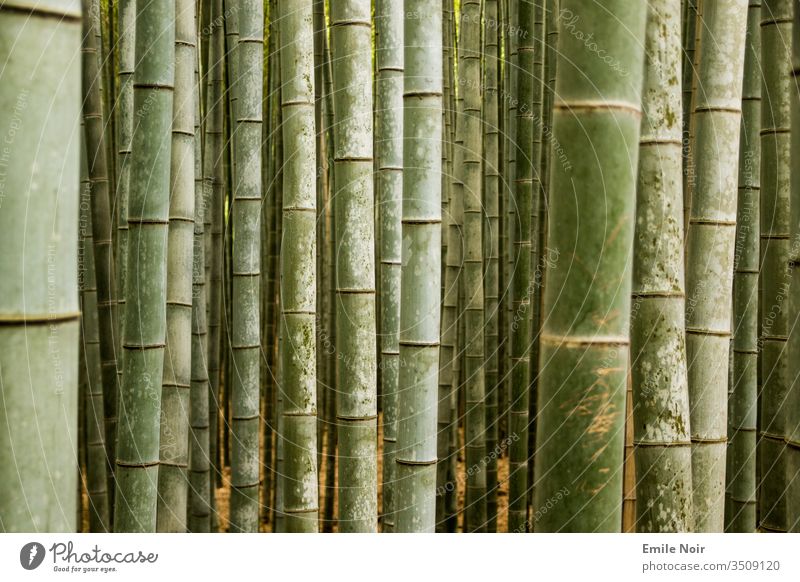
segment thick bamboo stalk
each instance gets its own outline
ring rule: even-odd
[[[167,249],[167,325],[161,411],[160,458],[158,488],[157,531],[162,532],[186,532],[187,526],[190,404],[192,353],[192,287],[194,240],[195,200],[195,100],[196,20],[194,0],[179,0],[176,4],[175,39],[175,82],[173,102],[169,221]]]
[[[0,218],[0,334],[0,385],[3,391],[0,412],[0,461],[3,465],[0,528],[4,532],[76,532],[76,522],[79,305],[77,275],[79,207],[79,154],[81,10],[79,2],[74,1],[34,5],[13,0],[0,5],[0,86],[0,122],[6,143],[3,155],[2,206]]]
[[[114,529],[121,532],[154,532],[156,527],[157,483],[159,455],[161,396],[166,328],[166,270],[170,185],[170,159],[174,71],[175,3],[168,0],[160,0],[149,3],[138,3],[136,14],[136,69],[134,73],[134,107],[137,117],[133,138],[129,208],[128,276],[126,290],[126,317],[123,342],[123,376],[119,401],[119,426],[116,455],[117,491],[115,497]]]
[[[400,351],[397,408],[396,528],[398,532],[434,532],[437,443],[437,411],[438,391],[441,273],[441,189],[442,75],[441,45],[442,15],[440,0],[405,0],[405,68],[403,90],[403,135],[404,141],[402,219],[402,260],[399,347]]]
[[[692,463],[695,530],[703,532],[723,531],[724,522],[724,499],[727,428],[727,393],[732,304],[731,300],[736,216],[736,201],[741,101],[741,80],[743,69],[747,8],[746,0],[710,0],[702,4],[704,21],[695,108],[695,148],[692,153],[697,176],[692,198],[687,239],[686,324],[692,444]]]
[[[371,2],[367,0],[342,0],[331,4],[330,15],[333,63],[333,95],[337,127],[334,134],[335,179],[338,190],[335,195],[337,251],[337,313],[336,317],[338,361],[337,413],[339,446],[339,530],[343,532],[374,532],[377,528],[377,393],[376,378],[374,233],[372,97],[371,64]]]
[[[643,113],[640,142],[632,289],[631,344],[636,485],[636,532],[685,532],[693,530],[691,450],[684,317],[685,312],[681,156],[681,87],[672,81],[680,77],[681,49],[680,5],[670,0],[649,2],[645,47],[645,76],[642,100]]]
[[[759,490],[759,528],[768,531],[786,531],[786,501],[787,471],[785,449],[785,397],[790,384],[786,346],[789,331],[788,292],[792,273],[788,270],[790,255],[789,241],[790,151],[790,106],[789,101],[791,60],[792,0],[763,0],[761,9],[762,87],[761,128],[760,265],[761,279],[760,315],[761,368],[762,376],[759,433],[759,450],[761,478]]]
[[[582,267],[557,264],[548,269],[544,288],[537,437],[535,507],[553,506],[535,524],[536,531],[620,531],[621,523],[626,371],[628,360],[631,263],[635,209],[635,170],[637,166],[646,5],[616,0],[602,4],[565,0],[559,13],[560,27],[553,121],[553,139],[565,147],[570,164],[552,163],[548,246]],[[581,39],[589,35],[614,58],[614,67],[603,61]]]
[[[316,320],[317,315],[316,224],[316,151],[313,30],[313,2],[309,0],[292,2],[281,2],[280,24],[281,28],[281,90],[283,145],[283,229],[281,251],[281,321],[283,341],[281,345],[281,389],[285,465],[281,474],[286,532],[318,532],[317,401],[316,351],[317,343]]]
[[[380,229],[380,361],[383,425],[382,532],[394,532],[396,519],[394,502],[397,486],[397,466],[395,462],[395,451],[397,444],[397,410],[400,352],[399,344],[401,273],[401,222],[403,191],[403,148],[404,10],[412,10],[399,0],[379,0],[376,4],[375,20],[377,73],[375,103],[376,110],[375,151],[377,170],[376,195],[379,207]],[[417,23],[409,20],[409,25]]]
[[[752,533],[756,527],[757,492],[756,481],[758,319],[759,242],[760,238],[760,180],[761,72],[760,56],[761,38],[759,26],[761,18],[761,0],[751,0],[748,9],[740,139],[736,242],[734,258],[734,303],[733,378],[728,405],[729,442],[728,447],[729,462],[727,479],[725,532]]]

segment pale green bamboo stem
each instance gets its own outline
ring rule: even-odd
[[[160,435],[160,461],[158,481],[157,531],[162,532],[185,532],[187,528],[190,403],[191,381],[194,226],[195,214],[195,103],[196,17],[194,0],[178,0],[176,4],[175,41],[175,81],[173,108],[169,220],[167,250],[167,319]]]
[[[318,531],[318,512],[319,506],[317,452],[317,337],[316,322],[317,314],[316,155],[313,25],[313,0],[280,2],[281,52],[281,93],[283,148],[283,227],[281,251],[281,322],[283,341],[280,347],[282,410],[285,464],[281,473],[286,532],[313,533]]]
[[[702,532],[722,532],[724,524],[724,499],[727,428],[727,392],[732,303],[731,299],[736,216],[736,201],[741,101],[741,80],[743,71],[747,8],[747,0],[709,0],[704,3],[697,90],[695,95],[693,164],[697,175],[692,191],[687,239],[686,324],[690,406],[691,412],[693,497],[695,530]]]
[[[35,5],[12,1],[0,5],[0,62],[6,63],[0,71],[0,124],[6,144],[0,218],[0,324],[0,383],[3,403],[0,407],[0,464],[14,470],[4,470],[0,500],[0,530],[7,532],[74,532],[76,528],[77,426],[79,313],[77,270],[79,155],[81,9],[77,1]]]
[[[395,462],[395,452],[397,440],[397,407],[399,372],[400,287],[401,275],[401,223],[403,188],[403,121],[404,35],[404,2],[396,0],[378,0],[375,13],[377,74],[375,102],[376,111],[375,150],[377,168],[376,195],[379,207],[380,227],[380,363],[383,421],[382,532],[394,531],[396,519],[394,501],[397,484],[397,466]]]
[[[654,0],[649,3],[645,45],[645,75],[642,100],[643,115],[640,140],[633,270],[631,328],[631,355],[636,483],[636,532],[689,532],[693,524],[691,451],[684,315],[685,307],[683,242],[681,124],[681,87],[673,81],[680,77],[681,55],[681,23],[680,6],[672,0]]]
[[[371,62],[371,0],[341,0],[331,4],[330,16],[333,62],[333,90],[336,124],[334,135],[335,179],[338,189],[335,194],[337,251],[337,337],[338,363],[337,412],[339,444],[339,532],[375,532],[377,527],[377,420],[374,234],[372,97]]]
[[[231,397],[231,499],[230,532],[258,532],[259,514],[260,331],[260,264],[261,156],[263,73],[263,3],[257,0],[240,0],[237,4],[235,39],[229,39],[235,47],[231,64],[235,101],[231,101],[232,115],[236,115],[233,177],[234,183],[232,214],[232,325],[229,331],[232,351],[231,386],[225,386]]]
[[[117,491],[115,497],[114,529],[120,532],[152,532],[156,530],[157,482],[159,456],[161,393],[166,333],[166,275],[170,182],[171,135],[174,71],[175,3],[169,0],[160,0],[149,3],[138,3],[136,14],[136,69],[134,73],[134,108],[137,120],[134,128],[130,186],[129,216],[128,274],[126,288],[126,317],[123,342],[123,375],[119,401],[119,426],[116,455]]]
[[[437,443],[437,411],[438,391],[441,273],[441,190],[442,74],[441,45],[442,13],[440,0],[404,0],[405,15],[403,107],[403,135],[404,141],[402,219],[402,259],[399,345],[400,352],[397,409],[396,492],[397,532],[434,532]]]

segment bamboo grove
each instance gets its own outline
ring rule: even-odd
[[[4,0],[0,16],[0,531],[73,532],[800,532],[800,183],[800,0],[38,0]]]

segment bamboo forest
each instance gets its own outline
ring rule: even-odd
[[[800,0],[0,0],[0,532],[800,532]]]

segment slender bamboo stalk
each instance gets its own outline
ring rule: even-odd
[[[680,5],[669,0],[649,2],[645,47],[645,75],[642,102],[643,113],[640,142],[632,289],[631,344],[637,511],[636,530],[642,532],[684,532],[692,530],[691,450],[684,319],[685,312],[681,159],[681,88],[673,80],[680,77],[681,53]]]
[[[759,495],[759,528],[768,531],[786,531],[786,498],[787,476],[785,434],[785,398],[790,383],[786,347],[789,318],[787,296],[791,275],[788,269],[790,256],[789,240],[790,154],[790,108],[789,99],[791,59],[792,0],[763,0],[761,10],[761,46],[764,57],[761,61],[762,78],[761,141],[760,255],[761,287],[760,309],[761,315],[761,368],[762,374],[759,447],[761,477]]]
[[[230,332],[232,354],[231,385],[225,387],[231,398],[231,497],[230,530],[236,532],[257,532],[259,525],[259,483],[260,381],[259,377],[260,329],[260,244],[262,101],[263,85],[262,71],[264,30],[263,4],[260,0],[240,0],[237,4],[235,51],[231,60],[234,78],[236,102],[231,102],[232,113],[235,117],[234,162],[233,172],[234,186],[232,208],[232,325]]]
[[[6,142],[13,141],[13,164],[5,160],[0,218],[0,321],[0,385],[3,389],[0,410],[0,464],[9,469],[3,470],[0,503],[0,530],[7,532],[76,532],[76,525],[79,308],[77,275],[79,207],[79,128],[81,93],[80,52],[81,44],[81,8],[77,1],[40,5],[11,0],[0,5],[0,80],[0,122]],[[47,478],[42,478],[42,468],[47,467]]]
[[[511,337],[511,386],[509,420],[509,432],[511,439],[509,466],[509,512],[508,527],[511,532],[525,532],[527,516],[527,483],[529,404],[530,322],[529,311],[531,307],[530,276],[532,239],[531,234],[531,207],[534,173],[532,150],[535,121],[533,107],[534,89],[538,80],[533,77],[535,49],[535,38],[533,34],[520,36],[518,43],[518,77],[517,82],[520,102],[517,107],[516,130],[516,142],[518,149],[516,162],[515,197],[510,203],[516,206],[513,241],[514,264],[512,274],[512,318],[510,323]],[[536,6],[533,0],[521,0],[518,4],[517,22],[519,27],[532,32],[535,25]]]
[[[400,353],[397,407],[396,499],[397,532],[434,532],[437,440],[437,411],[438,391],[441,273],[441,168],[442,98],[443,76],[441,53],[442,10],[440,0],[404,0],[405,17],[403,107],[403,135],[404,141],[402,219],[402,264],[399,344]]]
[[[486,358],[486,449],[485,454],[488,459],[486,466],[487,492],[487,530],[495,533],[497,529],[497,467],[499,454],[498,443],[498,355],[499,335],[498,331],[499,287],[499,192],[500,188],[498,82],[499,68],[498,11],[497,0],[486,0],[483,19],[484,85],[485,97],[483,115],[484,164],[483,168],[485,217],[483,228],[485,274],[484,283],[484,319],[485,323],[484,350]]]
[[[125,321],[127,273],[128,219],[132,142],[135,119],[134,108],[133,82],[135,63],[135,34],[136,0],[119,0],[118,37],[118,47],[117,100],[115,109],[117,116],[117,164],[117,177],[115,197],[117,229],[116,242],[116,261],[115,265],[117,297],[116,301],[118,326],[113,347],[121,358]],[[115,361],[112,367],[104,356],[104,384],[111,387],[106,393],[106,404],[105,411],[107,444],[110,460],[115,459],[115,452],[118,400],[117,394],[122,381],[122,364]],[[114,495],[113,480],[110,484],[112,518],[113,520]],[[116,378],[111,382],[112,369]],[[101,324],[101,338],[105,335]]]
[[[727,389],[732,302],[731,298],[735,237],[736,199],[741,101],[741,83],[729,81],[742,78],[747,11],[747,2],[743,0],[710,0],[703,4],[702,52],[699,60],[698,87],[694,109],[696,147],[692,153],[698,176],[693,190],[687,241],[687,284],[686,325],[692,443],[693,502],[695,515],[695,530],[703,532],[722,531],[724,523],[725,455],[727,436]]]
[[[380,362],[383,422],[382,532],[394,531],[396,519],[394,501],[397,485],[397,466],[395,462],[395,452],[397,440],[397,408],[400,354],[399,339],[401,287],[401,222],[403,191],[403,145],[404,11],[413,9],[396,0],[377,0],[375,13],[377,78],[376,83],[376,131],[375,151],[378,175],[376,184],[380,218]]]
[[[461,120],[464,125],[463,191],[464,195],[464,263],[466,407],[465,430],[467,476],[465,504],[465,531],[476,532],[486,531],[487,523],[486,501],[485,430],[485,401],[486,393],[484,359],[484,297],[482,281],[483,257],[482,239],[483,211],[481,104],[482,100],[481,49],[481,19],[483,0],[467,0],[461,6],[461,30],[459,58],[459,71],[463,76],[464,106]]]
[[[338,368],[337,413],[339,444],[339,530],[343,532],[374,532],[377,527],[377,507],[376,424],[377,410],[375,316],[373,161],[371,54],[371,2],[367,0],[342,0],[331,4],[332,52],[336,57],[333,66],[333,94],[337,127],[334,134],[335,178],[338,189],[335,199],[337,250],[337,313],[336,317],[339,364]]]
[[[84,407],[86,462],[85,478],[89,512],[89,532],[106,532],[110,530],[106,450],[103,411],[103,394],[97,300],[97,289],[94,265],[93,240],[91,225],[91,189],[85,143],[81,149],[81,174],[78,273],[81,307],[81,344],[83,355],[80,360],[85,381],[83,397]],[[82,520],[82,511],[78,518],[79,525]]]
[[[734,297],[733,383],[728,405],[729,446],[728,451],[730,460],[726,504],[726,519],[725,531],[747,533],[755,532],[757,503],[756,472],[758,321],[759,242],[760,236],[760,182],[761,70],[760,57],[761,37],[759,27],[761,16],[761,0],[751,0],[748,9],[740,139],[736,242],[734,260]]]
[[[527,429],[527,483],[526,506],[529,514],[533,492],[534,470],[532,454],[535,449],[535,442],[539,372],[539,357],[541,325],[541,302],[544,265],[548,259],[545,252],[544,224],[546,212],[542,177],[539,166],[542,155],[543,144],[544,116],[543,105],[545,85],[544,66],[546,42],[545,35],[545,0],[537,0],[532,32],[534,45],[533,64],[532,72],[534,85],[531,106],[534,125],[532,138],[531,159],[532,168],[531,217],[530,275],[527,290],[530,303],[530,344],[528,390],[528,415],[529,423]],[[529,516],[526,525],[528,530],[532,529]]]
[[[137,122],[134,128],[129,207],[128,271],[124,339],[123,381],[120,389],[119,410],[120,423],[116,455],[117,491],[114,516],[115,532],[154,532],[156,527],[157,483],[159,456],[159,426],[166,326],[166,270],[170,183],[170,158],[174,71],[175,3],[167,0],[139,3],[136,12],[136,69],[134,75],[134,106]]]
[[[553,117],[553,139],[567,148],[570,165],[555,162],[551,167],[550,224],[547,247],[571,258],[579,269],[556,265],[548,269],[544,291],[537,434],[535,507],[554,506],[535,523],[536,531],[620,531],[621,523],[626,371],[628,360],[631,279],[630,264],[634,228],[635,170],[637,166],[646,5],[616,0],[602,4],[565,0],[560,11],[557,76]],[[608,66],[582,40],[587,34],[617,59],[615,68]],[[571,26],[583,34],[571,34]]]
[[[167,247],[167,318],[164,375],[162,384],[161,407],[160,461],[158,480],[157,530],[161,532],[185,532],[187,528],[188,480],[190,406],[192,354],[192,307],[195,200],[195,105],[196,16],[194,0],[179,0],[176,4],[175,39],[175,83],[173,102],[169,225]]]
[[[204,182],[200,103],[201,96],[199,72],[195,68],[196,82],[194,88],[195,99],[194,185],[194,205],[195,209],[192,281],[192,325],[190,406],[189,501],[187,527],[190,532],[210,532],[210,494],[209,407],[209,385],[207,355],[207,335],[205,256],[205,213],[207,208],[206,186]],[[194,62],[197,66],[197,55]]]
[[[96,279],[102,379],[104,386],[104,406],[106,445],[109,462],[108,485],[112,501],[114,492],[113,471],[111,461],[114,457],[114,439],[116,434],[118,377],[116,356],[119,338],[117,329],[112,229],[106,156],[107,151],[100,81],[102,74],[99,65],[95,31],[99,25],[99,3],[83,0],[84,12],[91,17],[84,19],[83,56],[83,115],[85,127],[88,168],[91,188],[92,222]]]
[[[786,507],[787,511],[787,530],[793,533],[800,532],[800,385],[797,381],[799,372],[798,367],[800,352],[800,329],[795,318],[790,325],[788,349],[790,387],[787,397],[786,418],[787,464],[787,479],[788,483]],[[800,87],[797,80],[800,75],[800,7],[797,0],[793,1],[792,45],[790,81],[789,87],[790,101],[791,140],[790,144],[791,166],[796,169],[800,160]],[[800,272],[798,268],[800,262],[800,174],[796,171],[791,171],[790,176],[790,208],[791,242],[789,260],[789,267],[792,279],[790,285],[789,312],[796,315],[800,306]]]
[[[462,247],[459,230],[454,218],[456,203],[454,196],[453,177],[454,151],[452,122],[455,116],[450,108],[454,98],[455,87],[452,82],[454,72],[452,59],[454,30],[451,0],[442,0],[442,8],[444,15],[443,38],[444,102],[444,115],[443,138],[448,161],[442,173],[444,183],[442,197],[448,196],[447,212],[442,213],[446,229],[443,233],[447,240],[445,257],[443,301],[441,320],[438,396],[437,449],[436,532],[445,532],[449,530],[447,500],[457,485],[455,475],[451,473],[451,460],[456,454],[451,442],[452,425],[457,421],[452,413],[452,402],[455,397],[454,388],[454,363],[457,328],[456,316]]]
[[[212,521],[216,518],[213,511],[218,473],[217,451],[219,404],[220,358],[220,328],[222,289],[221,285],[224,192],[223,171],[224,145],[223,137],[224,95],[224,51],[223,8],[221,0],[211,0],[212,22],[211,26],[207,81],[207,101],[205,119],[206,124],[203,168],[205,196],[204,221],[207,316],[207,365],[209,381],[209,452],[211,467],[209,477],[211,481],[209,502],[212,508]]]

